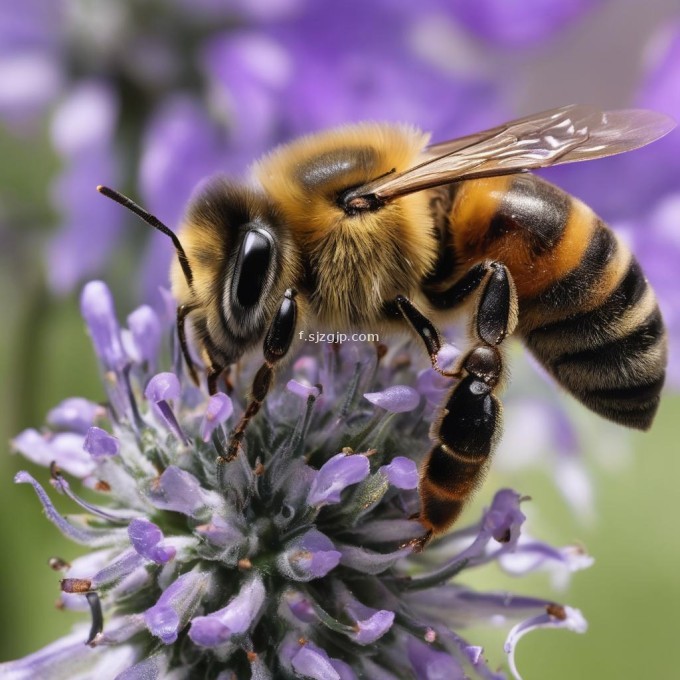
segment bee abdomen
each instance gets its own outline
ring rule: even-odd
[[[545,316],[553,319],[563,310],[562,317],[536,327],[522,329],[527,346],[563,386],[591,410],[620,424],[640,429],[649,429],[656,412],[665,375],[666,357],[666,336],[663,322],[654,293],[636,260],[606,227],[600,224],[578,267],[534,299],[525,301],[530,318],[537,319],[537,307],[544,307]],[[592,279],[586,283],[585,276],[589,271]],[[582,311],[574,311],[574,301]]]

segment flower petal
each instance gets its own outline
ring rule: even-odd
[[[197,644],[204,647],[215,647],[229,640],[231,636],[246,632],[260,612],[265,601],[266,593],[262,579],[257,574],[247,582],[227,606],[206,616],[200,616],[193,619],[189,633],[190,638]]]
[[[358,483],[368,476],[370,469],[370,465],[367,457],[360,454],[350,455],[339,453],[327,461],[319,470],[313,480],[307,499],[307,503],[312,506],[336,503],[340,501],[342,491],[348,486]]]
[[[302,536],[289,543],[277,559],[277,567],[287,577],[296,581],[308,581],[325,576],[339,564],[342,555],[335,547],[330,539],[318,530],[312,529]]]
[[[387,388],[379,392],[367,393],[363,395],[367,400],[391,413],[401,413],[414,410],[420,404],[420,396],[414,388],[404,385],[396,385]]]
[[[419,482],[419,475],[416,463],[408,458],[401,456],[397,456],[387,465],[381,467],[379,471],[386,475],[390,484],[400,489],[417,489]]]
[[[167,467],[161,476],[152,482],[147,493],[152,504],[158,508],[178,512],[193,517],[199,517],[206,509],[217,509],[220,503],[217,494],[204,489],[193,474],[176,466],[172,465]]]
[[[233,403],[229,396],[223,393],[219,392],[210,397],[200,429],[200,435],[204,442],[210,441],[212,434],[216,428],[230,418],[233,413]]]
[[[128,327],[132,341],[132,358],[138,363],[146,362],[151,366],[155,365],[161,341],[161,324],[158,315],[153,308],[147,305],[143,305],[131,313],[127,318]]]
[[[79,680],[98,677],[112,677],[128,668],[139,659],[139,650],[131,645],[122,645],[118,647],[97,647],[93,649],[83,643],[87,636],[87,628],[78,626],[70,635],[59,639],[36,652],[20,659],[0,664],[0,676],[6,680],[31,680],[54,677],[54,669],[58,668],[61,672],[58,677]]]
[[[342,554],[341,562],[343,565],[364,573],[373,575],[381,573],[393,565],[399,560],[412,552],[412,548],[408,547],[389,553],[381,553],[361,548],[357,546],[343,545],[338,545]]]
[[[95,460],[118,455],[120,450],[120,444],[118,439],[104,430],[95,426],[91,426],[87,431],[84,443],[82,448]]]
[[[315,399],[320,396],[320,391],[318,387],[306,384],[293,379],[290,379],[286,385],[286,389],[293,394],[305,400],[309,399],[311,397]]]
[[[180,383],[178,378],[174,373],[168,372],[162,372],[153,376],[149,381],[145,389],[144,393],[147,399],[154,403],[177,399],[180,397],[181,391]]]
[[[434,649],[428,645],[410,636],[407,643],[408,657],[416,677],[420,680],[466,680],[466,675],[458,662],[450,654]]]
[[[95,419],[105,413],[105,409],[100,405],[83,398],[76,397],[66,399],[48,412],[47,421],[50,426],[58,430],[66,430],[81,434],[85,434],[90,427],[94,424]]]
[[[75,526],[66,520],[62,515],[58,513],[42,486],[28,473],[24,471],[19,471],[14,478],[15,483],[28,483],[32,485],[45,511],[47,518],[67,537],[77,543],[97,547],[111,545],[121,539],[121,529],[93,529]]]
[[[176,552],[173,547],[164,547],[159,545],[164,538],[163,533],[157,525],[145,519],[135,519],[128,525],[128,534],[135,551],[140,555],[158,564],[164,564],[175,557]]]
[[[113,298],[106,284],[100,281],[93,281],[86,284],[81,295],[81,313],[87,324],[95,350],[105,370],[120,372],[127,363],[127,357],[124,351],[121,338],[121,332],[116,315]]]
[[[357,632],[351,636],[359,645],[365,645],[372,644],[389,631],[394,621],[395,613],[387,610],[379,610],[366,619],[356,621]]]
[[[301,646],[299,650],[291,659],[292,666],[297,673],[304,677],[316,680],[341,680],[341,676],[333,666],[327,653],[322,649],[310,642]]]
[[[515,626],[509,633],[504,646],[505,651],[508,655],[508,661],[512,673],[516,680],[522,680],[516,666],[515,657],[516,646],[520,639],[527,633],[538,628],[564,628],[573,632],[584,633],[587,629],[587,622],[579,610],[567,606],[563,607],[559,605],[548,605],[546,613],[531,618]]]
[[[197,608],[208,585],[209,575],[198,571],[192,571],[182,575],[174,581],[165,589],[156,603],[144,612],[144,619],[149,631],[167,645],[174,643],[177,639],[179,631],[184,627]]]
[[[95,469],[95,463],[83,448],[83,435],[69,432],[50,435],[42,435],[33,429],[26,429],[12,440],[13,447],[29,460],[36,463],[47,467],[54,462],[57,466],[75,477],[83,478],[91,474]]]

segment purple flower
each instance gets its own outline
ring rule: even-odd
[[[380,468],[380,471],[385,474],[390,484],[401,489],[416,489],[419,481],[419,475],[416,464],[411,459],[404,457],[395,457],[389,464]]]
[[[229,640],[232,635],[237,635],[245,632],[250,628],[263,606],[266,595],[264,584],[259,576],[255,576],[243,586],[237,595],[231,600],[227,606],[206,616],[198,616],[192,620],[189,634],[192,640],[197,644],[204,647],[215,647]]]
[[[511,631],[505,644],[505,650],[508,655],[510,667],[513,675],[517,680],[521,680],[515,661],[515,649],[518,642],[525,634],[540,627],[563,628],[576,632],[583,633],[587,630],[587,623],[579,611],[570,607],[564,607],[557,605],[548,605],[545,613],[516,625]]]
[[[163,534],[159,527],[148,520],[142,519],[135,519],[128,526],[128,533],[131,542],[135,550],[138,554],[159,564],[164,564],[175,557],[176,552],[174,548],[170,548],[159,545],[163,539]]]
[[[53,462],[70,474],[77,477],[82,478],[92,473],[95,466],[91,457],[84,447],[84,438],[81,433],[73,432],[56,433],[48,436],[42,435],[35,430],[29,429],[23,431],[12,440],[13,448],[30,460],[41,465],[48,466]]]
[[[512,630],[505,644],[514,673],[514,646],[525,632],[541,625],[583,631],[581,613],[548,600],[477,591],[457,583],[457,574],[492,562],[516,576],[544,569],[560,584],[573,572],[590,565],[590,557],[572,547],[555,548],[525,534],[519,494],[502,489],[477,523],[431,542],[424,560],[412,554],[424,531],[418,520],[418,470],[413,448],[422,456],[429,426],[417,406],[421,395],[400,385],[393,391],[394,369],[382,361],[376,370],[374,350],[354,348],[352,361],[324,365],[323,353],[295,363],[268,397],[267,407],[251,421],[240,454],[230,463],[215,463],[225,443],[214,425],[244,412],[238,380],[231,398],[220,394],[210,397],[173,372],[150,373],[159,362],[157,339],[138,352],[123,352],[120,339],[133,331],[119,327],[108,290],[101,284],[91,284],[82,302],[108,391],[119,398],[104,410],[110,433],[90,424],[93,410],[81,402],[51,414],[60,432],[41,434],[30,429],[15,439],[16,449],[50,469],[52,486],[85,515],[64,516],[55,508],[47,491],[28,472],[19,472],[14,481],[31,485],[49,520],[69,539],[95,550],[69,564],[53,559],[53,567],[62,571],[59,601],[64,608],[90,612],[90,630],[79,630],[80,647],[75,651],[72,636],[29,657],[0,665],[0,675],[27,677],[44,674],[51,664],[69,677],[83,678],[107,658],[120,677],[167,676],[220,664],[221,671],[261,680],[293,674],[322,679],[395,678],[395,668],[420,678],[462,678],[464,671],[489,680],[503,677],[487,668],[481,648],[460,635],[467,626],[525,622]],[[91,503],[73,490],[67,476],[84,477],[91,489],[106,490],[107,505]],[[359,397],[354,366],[358,360],[365,387],[380,396],[375,407]],[[321,382],[315,391],[286,390],[292,375]],[[364,453],[351,453],[350,444],[365,440],[373,445]],[[415,381],[417,368],[401,368],[399,378]],[[163,404],[162,418],[150,417]],[[168,412],[175,422],[168,433]],[[353,388],[355,405],[346,396]],[[140,650],[156,650],[144,658]]]
[[[150,500],[155,507],[180,513],[193,517],[198,515],[206,508],[218,507],[219,503],[214,492],[204,489],[196,477],[189,472],[173,465],[167,468],[157,480],[153,480],[149,487],[148,493]]]
[[[50,283],[56,292],[62,294],[71,290],[85,276],[100,271],[111,253],[120,234],[122,215],[113,204],[102,206],[103,202],[94,190],[97,184],[117,184],[118,171],[112,145],[117,116],[117,95],[108,83],[89,81],[78,85],[58,108],[52,122],[52,142],[64,160],[64,170],[52,186],[51,193],[54,205],[62,217],[63,225],[48,247]]]
[[[88,453],[96,460],[103,457],[117,455],[120,449],[119,441],[104,430],[94,426],[88,429],[83,445],[83,449]]]
[[[373,404],[382,408],[391,413],[400,413],[414,410],[418,405],[420,401],[420,397],[418,393],[414,388],[403,385],[394,385],[380,392],[364,394],[364,397]]]
[[[147,399],[154,404],[156,413],[160,421],[164,423],[171,432],[176,435],[179,440],[187,445],[188,441],[173,411],[170,401],[177,399],[180,395],[180,385],[179,380],[174,373],[166,372],[162,372],[152,377],[147,386],[144,393]]]
[[[286,577],[298,581],[308,581],[325,576],[340,563],[341,553],[336,550],[331,540],[319,531],[312,529],[299,538],[289,543],[279,557],[277,563],[278,568]]]
[[[169,645],[176,641],[179,632],[186,624],[198,607],[207,588],[210,578],[208,574],[193,571],[182,575],[174,581],[165,589],[156,603],[144,612],[144,620],[151,634],[161,639],[164,644]]]
[[[131,313],[127,319],[129,331],[129,335],[123,334],[123,340],[129,337],[128,354],[132,355],[137,363],[151,362],[158,354],[162,331],[161,322],[157,313],[149,305],[143,305]]]
[[[340,453],[329,459],[318,472],[314,478],[306,501],[311,505],[317,505],[340,502],[342,492],[347,486],[355,484],[363,480],[369,473],[370,467],[368,459],[362,455],[356,455],[350,456]]]
[[[488,42],[506,47],[526,47],[548,39],[556,32],[581,17],[589,10],[598,4],[597,0],[555,0],[549,3],[542,0],[525,0],[520,2],[515,0],[481,0],[471,3],[460,0],[455,0],[451,3],[438,2],[444,11],[448,10],[466,29]]]
[[[81,297],[81,313],[88,327],[96,353],[106,371],[120,372],[128,362],[121,340],[121,330],[117,320],[112,296],[106,285],[98,280],[89,283],[84,287]]]
[[[50,426],[56,430],[68,430],[81,433],[86,434],[89,428],[93,425],[96,418],[105,414],[105,410],[95,403],[83,398],[76,397],[66,399],[50,411],[47,416],[47,421]]]
[[[201,435],[204,442],[208,442],[214,431],[232,415],[233,411],[233,405],[231,400],[225,393],[218,393],[211,396],[209,400],[201,427]]]

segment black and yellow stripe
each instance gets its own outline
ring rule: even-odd
[[[653,290],[630,250],[586,205],[530,173],[463,182],[453,194],[448,221],[456,257],[447,256],[456,263],[447,277],[439,270],[436,290],[429,298],[447,299],[447,287],[465,275],[466,271],[480,261],[493,260],[505,263],[514,280],[520,305],[518,331],[531,351],[563,387],[590,409],[604,417],[632,428],[647,429],[651,424],[658,405],[666,368],[666,333]]]

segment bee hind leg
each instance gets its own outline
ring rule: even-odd
[[[273,379],[276,364],[288,353],[294,337],[297,317],[296,290],[288,289],[285,293],[282,302],[272,320],[264,340],[263,347],[264,362],[255,375],[251,389],[251,398],[243,415],[231,434],[226,454],[220,457],[220,463],[230,462],[237,456],[242,444],[247,427],[250,421],[259,411],[270,389]]]
[[[501,262],[485,262],[474,266],[455,284],[437,297],[429,296],[433,305],[441,309],[457,306],[471,295],[476,294],[475,307],[471,327],[473,344],[458,361],[454,375],[460,379],[448,393],[430,430],[435,444],[426,457],[421,472],[419,491],[421,499],[420,521],[427,530],[420,547],[424,546],[433,534],[441,533],[454,523],[466,502],[482,482],[493,449],[500,435],[502,423],[502,405],[496,394],[505,371],[500,344],[515,328],[517,321],[517,297],[510,273]],[[423,341],[437,371],[436,357],[441,345],[440,337],[433,324],[404,297],[394,300],[397,308]]]
[[[494,392],[500,380],[502,369],[501,355],[497,348],[480,345],[468,351],[460,365],[462,378],[449,392],[432,429],[435,445],[428,454],[422,467],[419,491],[421,499],[421,510],[419,519],[430,533],[442,533],[456,520],[466,502],[482,482],[492,452],[501,430],[502,406]]]

